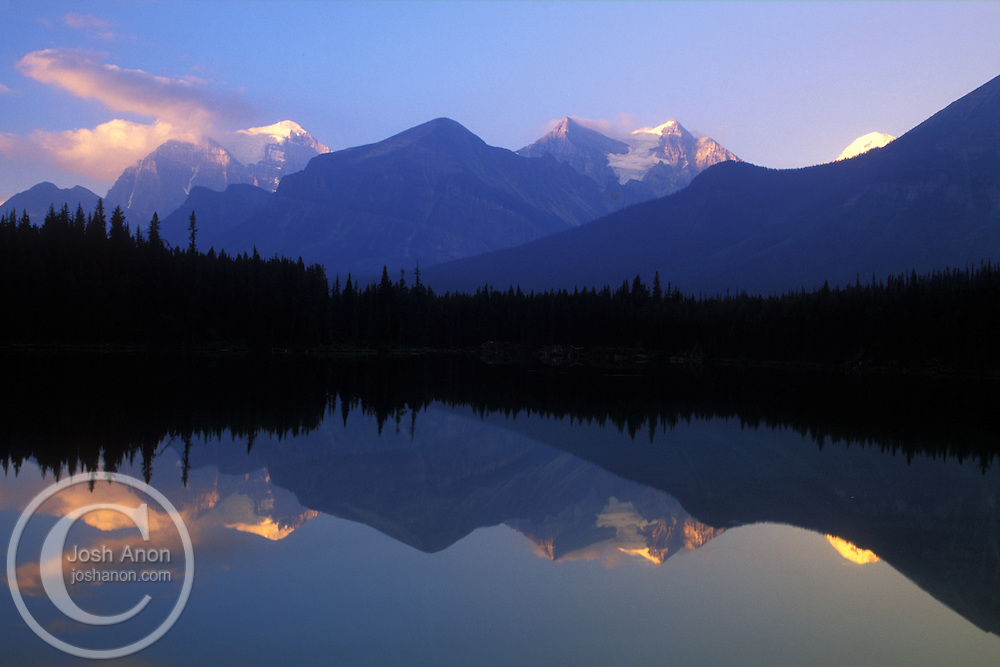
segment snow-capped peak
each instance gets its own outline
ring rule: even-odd
[[[671,119],[660,125],[655,127],[645,127],[632,131],[632,135],[651,134],[657,136],[661,136],[665,134],[671,134],[680,133],[684,130],[676,120]]]
[[[564,136],[568,134],[572,122],[569,117],[564,117],[554,128],[551,133],[552,134],[558,136]]]
[[[264,135],[269,136],[277,140],[288,139],[294,135],[306,134],[305,130],[296,122],[289,120],[285,120],[271,125],[246,129],[237,131],[237,134],[254,135]]]
[[[876,148],[880,148],[886,145],[895,139],[895,137],[886,133],[876,132],[871,132],[856,139],[838,155],[835,161],[848,159],[864,153]]]
[[[285,148],[292,143],[311,150],[312,155],[329,152],[329,148],[317,141],[296,122],[289,120],[284,120],[274,124],[235,131],[230,133],[219,141],[241,162],[247,165],[252,165],[279,157],[279,161],[284,160]],[[279,148],[282,155],[275,154],[275,148]],[[296,170],[302,168],[304,165],[296,166]]]

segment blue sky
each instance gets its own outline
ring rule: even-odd
[[[856,137],[874,130],[900,135],[951,102],[1000,73],[1000,2],[720,2],[232,2],[68,2],[0,0],[0,201],[45,179],[64,187],[81,184],[103,196],[121,170],[165,140],[294,120],[333,150],[376,141],[438,116],[452,117],[491,144],[516,150],[544,133],[553,121],[568,115],[599,121],[612,132],[659,124],[673,117],[696,134],[711,136],[745,160],[778,169],[827,162]]]

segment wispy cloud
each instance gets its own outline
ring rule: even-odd
[[[28,53],[17,64],[18,69],[31,79],[63,90],[80,99],[96,101],[115,114],[125,114],[147,118],[148,122],[115,118],[95,127],[62,131],[36,131],[27,138],[7,136],[5,141],[0,141],[0,152],[8,155],[36,151],[35,157],[47,160],[63,169],[90,176],[113,180],[128,166],[171,138],[190,141],[239,126],[249,118],[249,107],[236,94],[222,95],[206,80],[194,77],[168,77],[106,63],[100,54],[68,49],[47,49]]]
[[[602,119],[594,119],[575,116],[569,116],[575,121],[585,127],[614,138],[623,138],[642,125],[637,117],[625,112],[619,112],[614,120]],[[549,120],[544,127],[545,134],[555,128],[563,118]]]
[[[11,89],[4,85],[4,84],[0,83],[0,94],[8,94],[12,92]]]
[[[92,15],[86,14],[68,13],[62,18],[65,25],[71,28],[88,32],[99,39],[109,41],[114,39],[113,25],[110,21]]]
[[[614,120],[598,119],[591,119],[574,117],[575,120],[585,127],[598,131],[608,136],[619,138],[627,135],[631,133],[641,125],[640,121],[637,117],[626,112],[620,112],[616,115]]]

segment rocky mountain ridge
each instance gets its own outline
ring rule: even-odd
[[[572,117],[566,117],[550,132],[535,142],[517,151],[520,156],[531,157],[550,156],[573,167],[598,182],[604,188],[614,193],[628,189],[615,208],[666,195],[685,187],[701,171],[722,161],[739,161],[738,157],[709,137],[696,138],[674,119],[655,127],[643,127],[620,139],[614,139],[588,127]]]
[[[147,156],[126,169],[107,193],[104,204],[110,210],[119,205],[133,226],[145,226],[154,212],[165,218],[183,204],[193,188],[199,186],[219,192],[234,184],[249,184],[273,193],[283,175],[304,169],[310,158],[330,150],[292,121],[283,121],[273,125],[238,131],[222,138],[232,149],[228,148],[219,141],[206,137],[197,142],[167,141]]]

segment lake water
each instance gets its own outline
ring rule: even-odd
[[[421,381],[386,383],[386,372],[363,366],[327,371],[318,394],[290,380],[306,371],[257,379],[282,390],[263,398],[240,373],[226,400],[204,411],[215,380],[187,376],[188,398],[164,405],[164,396],[178,393],[167,371],[153,375],[169,388],[132,384],[116,371],[95,382],[93,369],[57,365],[41,375],[62,378],[57,401],[43,406],[33,388],[8,389],[0,527],[10,537],[29,502],[59,479],[96,464],[148,482],[174,505],[189,535],[196,563],[188,602],[167,634],[138,653],[111,662],[133,665],[453,665],[649,664],[744,665],[997,665],[1000,657],[1000,472],[973,456],[930,455],[899,445],[900,432],[878,424],[890,447],[818,439],[805,422],[848,430],[835,408],[804,422],[778,423],[765,415],[755,427],[744,415],[761,413],[758,404],[710,378],[711,393],[674,379],[657,391],[628,389],[641,380],[612,373],[567,378],[563,370],[511,375],[472,367],[470,385],[452,368],[440,382],[408,366],[403,376]],[[170,583],[68,582],[69,595],[80,608],[103,615],[127,611],[146,593],[153,599],[135,621],[100,627],[66,619],[39,584],[38,549],[61,515],[84,504],[130,502],[142,492],[104,481],[70,488],[34,514],[20,538],[17,578],[26,608],[46,631],[67,643],[97,650],[129,643],[149,632],[169,611],[185,580],[180,545],[166,537],[170,561],[140,566],[173,574]],[[62,571],[109,568],[108,562],[80,563],[80,554],[143,547],[135,526],[95,510],[69,531]],[[0,664],[90,664],[49,646],[23,620],[11,594],[0,603]],[[149,530],[172,530],[152,499]],[[612,395],[648,405],[623,414]],[[587,407],[553,409],[553,400]]]

